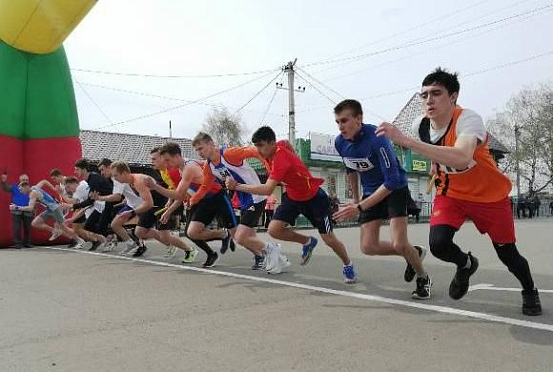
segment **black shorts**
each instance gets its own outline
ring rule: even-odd
[[[261,202],[254,204],[249,208],[245,210],[241,210],[240,223],[242,225],[249,226],[247,227],[253,228],[257,227],[264,210],[266,202],[266,200],[261,201]]]
[[[230,229],[239,225],[230,201],[230,200],[224,191],[222,191],[210,198],[200,200],[197,204],[193,206],[189,212],[191,215],[191,221],[196,222],[200,222],[206,226],[208,226],[217,216],[223,227]]]
[[[156,213],[164,207],[154,207],[149,210],[145,212],[138,215],[139,219],[138,220],[137,226],[147,229],[157,228],[158,231],[170,230],[174,229],[174,219],[169,219],[168,223],[164,224],[158,223],[159,219],[163,213],[156,215]]]
[[[378,204],[362,212],[359,216],[358,222],[361,224],[367,223],[376,220],[385,220],[398,217],[404,217],[408,216],[407,212],[407,208],[410,195],[408,187],[405,187],[401,189],[395,190],[387,197]],[[363,196],[363,199],[367,198],[369,196]]]
[[[85,230],[94,233],[98,233],[99,229],[98,227],[99,225],[100,219],[102,214],[96,210],[94,210],[86,220],[84,227]]]
[[[329,234],[333,229],[332,217],[330,207],[330,199],[324,190],[320,189],[318,192],[313,198],[306,201],[294,201],[289,198],[285,192],[282,197],[282,201],[280,205],[276,210],[272,219],[289,223],[290,225],[294,225],[297,218],[300,214],[304,215],[321,234]]]
[[[85,214],[83,213],[81,216],[73,221],[73,224],[85,224],[87,219],[86,218]]]

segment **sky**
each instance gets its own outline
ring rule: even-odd
[[[244,0],[188,2],[172,0],[105,0],[98,3],[64,43],[73,76],[81,129],[168,136],[170,120],[174,137],[194,137],[201,128],[206,116],[216,108],[227,107],[230,113],[238,113],[249,134],[261,125],[271,125],[279,137],[288,137],[288,90],[275,88],[280,81],[287,88],[287,76],[282,74],[281,67],[297,58],[294,87],[305,87],[305,92],[296,93],[296,137],[307,137],[310,132],[333,134],[337,132],[332,109],[342,98],[360,99],[365,112],[364,122],[376,124],[393,119],[419,87],[423,77],[439,65],[458,72],[461,86],[459,104],[489,118],[502,111],[510,97],[526,87],[553,81],[553,3],[545,1],[523,1],[485,0],[426,2],[398,1],[310,0],[248,1]]]

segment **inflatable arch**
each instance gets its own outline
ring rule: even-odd
[[[62,43],[95,4],[98,0],[0,0],[0,172],[8,171],[8,183],[18,182],[18,175],[24,172],[29,175],[32,183],[47,177],[51,168],[59,168],[66,174],[72,174],[75,160],[81,156],[81,146],[79,138],[79,125],[73,86],[69,67]],[[11,219],[8,208],[10,197],[8,193],[0,192],[0,247],[9,245],[12,241]],[[47,234],[34,230],[32,240],[34,244],[45,243]]]

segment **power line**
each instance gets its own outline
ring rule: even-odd
[[[413,58],[417,56],[425,54],[429,52],[434,51],[448,47],[454,44],[457,44],[482,35],[492,32],[496,31],[502,28],[507,27],[514,23],[525,21],[539,14],[532,14],[520,19],[516,19],[513,21],[505,24],[501,24],[497,27],[493,28],[489,30],[485,30],[479,33],[472,35],[431,48],[423,50],[419,52],[415,53],[411,53],[403,57],[395,59],[389,60],[358,70],[337,76],[332,76],[326,80],[333,80],[354,75],[383,66],[387,66],[391,64]]]
[[[296,71],[295,74],[303,80],[311,87],[315,90],[322,96],[332,103],[332,104],[336,104],[336,101],[331,98],[324,93],[320,90],[313,84],[301,75]]]
[[[270,109],[278,91],[279,90],[275,87],[274,91],[270,100],[266,108],[260,121],[258,126],[261,126],[263,123]],[[281,74],[281,78],[280,82],[282,85],[283,77],[284,79],[284,74]]]
[[[523,59],[512,61],[487,68],[475,71],[462,75],[465,78],[470,78],[474,76],[484,74],[493,71],[516,65],[535,60],[553,55],[553,50],[550,51],[531,56]],[[376,94],[359,99],[359,101],[371,100],[373,99],[400,94],[402,93],[413,92],[420,88],[420,83],[407,88]],[[315,106],[299,112],[297,113],[302,113],[314,111],[325,108],[329,107],[325,105],[321,105],[319,106]]]
[[[463,34],[504,22],[531,14],[547,10],[553,7],[552,3],[547,5],[524,12],[490,22],[467,28],[457,31],[438,36],[425,39],[418,41],[413,41],[368,53],[362,54],[355,56],[342,58],[342,59],[310,63],[302,66],[304,67],[355,61],[382,54],[397,50],[403,49],[444,39]]]
[[[320,85],[336,95],[343,99],[344,98],[346,98],[341,94],[337,92],[337,91],[325,84],[308,73],[308,72],[303,69],[299,67],[296,68],[299,70],[311,79],[316,82]]]
[[[125,124],[151,117],[161,114],[179,109],[208,99],[228,92],[237,89],[266,77],[274,71],[272,71],[262,76],[255,78],[239,85],[220,91],[197,100],[176,106],[171,107],[163,110],[154,112],[149,114],[143,115],[130,119],[122,121],[108,125],[100,126],[94,130],[98,130]]]
[[[208,78],[231,77],[240,76],[257,75],[261,74],[280,70],[280,68],[247,72],[231,73],[219,74],[191,75],[167,75],[151,74],[129,73],[120,72],[112,71],[106,71],[87,69],[83,69],[73,68],[70,70],[74,71],[86,73],[90,73],[108,75],[123,76],[132,77],[155,78],[171,78],[169,79],[178,78]]]
[[[74,81],[82,86],[87,86],[121,93],[128,94],[136,95],[171,101],[186,102],[188,103],[202,105],[210,107],[219,108],[235,108],[231,106],[226,106],[210,102],[195,102],[194,100],[190,100],[172,97],[142,92],[113,87],[103,85],[93,84],[82,82],[76,80]],[[243,110],[246,111],[259,113],[262,111],[250,110]],[[270,113],[268,114],[283,117],[283,114],[278,114]]]
[[[279,79],[277,78],[283,74],[282,70],[281,72],[280,70],[279,73],[264,86],[250,99],[237,110],[235,111],[233,115],[235,115],[237,114],[250,103],[260,94],[271,84],[276,80]]]
[[[314,89],[318,92],[324,97],[328,99],[331,103],[336,104],[336,102],[326,95],[321,91],[313,84],[300,75],[296,72],[296,76],[297,75],[301,78]],[[387,120],[387,119],[366,107],[365,106],[364,111],[385,121]],[[345,98],[344,96],[336,92],[335,93],[343,98]],[[321,84],[320,81],[319,84]]]
[[[102,115],[109,123],[113,124],[113,122],[100,106],[97,103],[92,97],[84,88],[78,81],[77,84],[77,85],[82,91],[85,95],[92,103]]]
[[[342,56],[348,54],[350,54],[354,52],[379,43],[405,34],[411,31],[419,29],[427,26],[438,21],[444,20],[454,15],[458,15],[461,13],[478,6],[484,3],[489,2],[489,0],[485,0],[477,2],[466,7],[434,18],[427,22],[418,24],[399,32],[389,35],[368,43],[341,53],[336,54],[322,60],[316,61],[317,62],[324,62],[336,57]]]

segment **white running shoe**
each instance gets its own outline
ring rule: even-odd
[[[51,241],[53,241],[56,240],[60,235],[61,237],[62,233],[61,229],[57,228],[54,228],[50,237],[48,240]]]
[[[291,265],[291,264],[287,257],[281,252],[279,252],[279,259],[278,257],[279,263],[279,270],[274,270],[268,271],[268,274],[278,274],[287,271],[287,270]]]
[[[272,244],[272,246],[268,253],[266,257],[269,257],[269,262],[267,263],[266,270],[270,274],[280,274],[284,270],[292,266],[286,257],[281,251],[281,246],[278,244]]]
[[[77,249],[83,249],[84,246],[86,242],[82,238],[78,238],[77,241],[77,243],[75,247]]]
[[[110,252],[114,249],[116,244],[113,242],[106,242],[104,244],[102,252]]]
[[[264,269],[267,271],[269,271],[280,268],[279,262],[279,258],[280,250],[278,245],[273,243],[267,243],[265,250],[265,256]]]
[[[123,255],[128,255],[128,254],[136,252],[139,246],[131,239],[125,243],[125,247],[121,252],[120,254]]]

